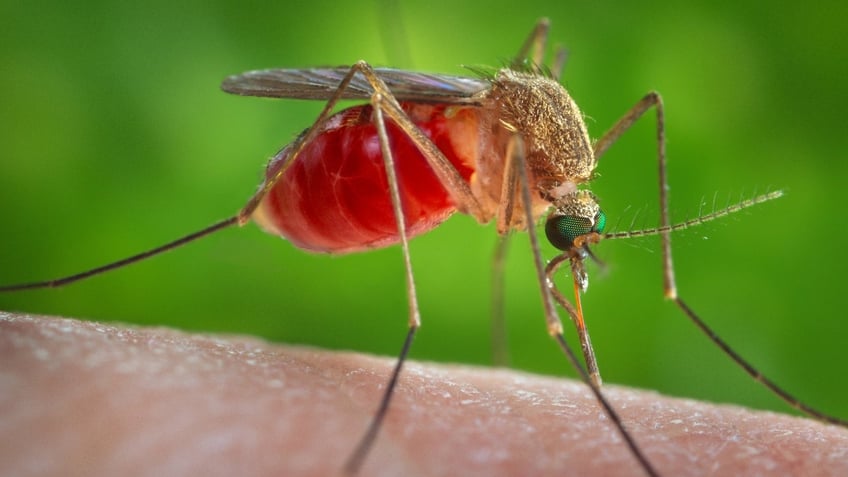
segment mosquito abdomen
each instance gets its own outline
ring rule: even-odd
[[[331,117],[317,137],[303,148],[300,154],[261,202],[253,217],[267,231],[282,236],[298,247],[310,251],[330,253],[346,253],[388,246],[399,242],[396,220],[392,210],[388,184],[376,129],[373,123],[371,106],[360,106],[344,110]],[[400,194],[410,238],[436,227],[456,211],[455,205],[419,150],[399,128],[389,122],[387,130],[397,170]],[[402,106],[406,112],[445,155],[466,181],[470,181],[477,165],[477,113],[476,108],[406,103]],[[268,165],[266,176],[271,177],[292,151],[290,146],[276,155]]]

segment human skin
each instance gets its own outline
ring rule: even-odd
[[[394,359],[273,344],[249,337],[193,335],[165,328],[145,328],[0,312],[0,475],[126,476],[143,475],[170,476],[336,476],[370,421]],[[386,421],[360,475],[383,476],[645,475],[583,383],[503,370],[412,362],[406,364]],[[607,385],[603,390],[648,458],[662,475],[753,475],[848,476],[848,430],[807,419],[667,397],[652,392]]]

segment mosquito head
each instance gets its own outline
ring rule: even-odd
[[[606,216],[597,203],[596,197],[590,191],[578,190],[563,196],[554,203],[555,207],[548,217],[546,223],[545,230],[547,238],[554,247],[564,251],[576,251],[575,249],[588,251],[586,246],[590,243],[597,243],[605,227],[606,221]]]

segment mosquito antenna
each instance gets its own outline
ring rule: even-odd
[[[92,269],[68,276],[50,280],[20,284],[0,286],[0,292],[10,292],[46,288],[55,288],[59,287],[117,269],[171,250],[203,237],[207,236],[238,223],[239,216],[233,216],[200,230],[163,245],[120,260],[109,263]]]
[[[667,232],[674,232],[685,229],[728,216],[747,208],[781,197],[784,193],[779,190],[753,197],[751,199],[743,200],[708,214],[699,216],[695,218],[667,226],[619,232],[607,233],[600,236],[604,239],[616,239],[642,237],[657,235]]]

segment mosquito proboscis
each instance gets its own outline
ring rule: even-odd
[[[549,68],[542,65],[550,23],[545,18],[538,22],[510,65],[474,78],[374,68],[362,60],[351,67],[259,70],[228,77],[221,86],[226,92],[247,96],[323,100],[327,103],[313,124],[270,160],[264,182],[236,215],[162,246],[83,272],[57,279],[0,287],[0,292],[59,287],[143,260],[223,229],[253,221],[304,250],[326,253],[349,253],[399,244],[402,252],[409,307],[407,334],[375,415],[345,465],[347,473],[357,473],[374,445],[421,320],[408,239],[433,229],[458,210],[482,223],[495,222],[499,237],[495,265],[496,274],[501,274],[506,241],[511,232],[527,230],[548,331],[596,398],[646,475],[661,475],[601,389],[602,380],[583,315],[580,295],[589,287],[585,261],[598,260],[591,247],[603,240],[655,235],[661,238],[664,293],[688,318],[743,369],[792,406],[817,419],[848,428],[848,423],[804,404],[764,376],[719,338],[678,295],[671,252],[671,232],[705,223],[782,196],[780,191],[758,195],[678,224],[670,222],[665,144],[665,118],[662,97],[654,91],[646,95],[594,143],[590,139],[579,108],[559,81],[566,55],[560,49]],[[605,233],[606,217],[594,195],[582,186],[593,179],[598,160],[632,124],[653,108],[656,114],[660,223],[656,228]],[[582,364],[565,339],[556,304],[562,306],[577,329],[583,357]],[[535,226],[544,214],[546,238],[563,253],[545,265]],[[573,303],[555,286],[554,274],[568,262],[575,292]],[[368,104],[333,112],[341,99],[368,100]]]

